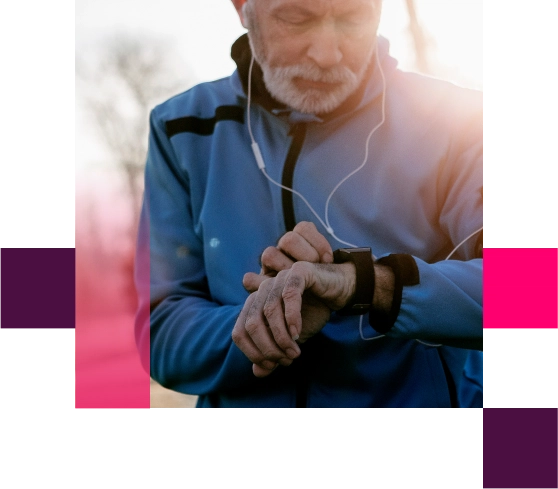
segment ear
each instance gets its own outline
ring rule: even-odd
[[[243,27],[247,28],[246,20],[244,15],[243,12],[243,8],[245,5],[247,0],[232,0],[232,2],[239,16],[241,23]]]

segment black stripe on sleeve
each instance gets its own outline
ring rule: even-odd
[[[213,134],[216,123],[220,121],[234,121],[244,124],[244,108],[239,106],[220,106],[216,108],[214,117],[210,118],[203,118],[191,116],[174,119],[166,122],[166,133],[169,138],[177,134],[188,132],[203,136],[209,135]]]

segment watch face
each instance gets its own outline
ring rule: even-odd
[[[333,253],[370,253],[372,256],[372,248],[340,248]]]
[[[334,259],[336,256],[340,257],[345,256],[351,254],[366,253],[370,253],[368,254],[372,255],[370,247],[362,247],[358,248],[343,248],[339,249],[334,252]]]
[[[363,247],[359,248],[354,248],[342,249],[345,251],[349,253],[355,253],[370,252],[371,254],[371,248],[369,247]]]

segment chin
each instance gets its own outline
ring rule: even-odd
[[[321,90],[310,90],[303,92],[296,90],[296,94],[294,90],[286,97],[281,101],[294,109],[306,114],[326,114],[335,110],[347,99],[348,95],[344,94],[338,94],[334,93],[328,94]]]

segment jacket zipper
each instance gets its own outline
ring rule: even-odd
[[[282,185],[292,190],[293,182],[294,170],[304,142],[306,134],[306,124],[300,123],[293,126],[289,132],[292,137],[292,141],[284,164],[282,178]],[[296,408],[307,408],[307,391],[308,387],[304,365],[299,358],[298,365],[298,372],[296,378]],[[286,231],[292,231],[296,224],[294,212],[293,193],[282,188],[282,204],[283,214]]]
[[[293,126],[289,132],[289,135],[292,135],[292,140],[284,165],[282,177],[282,185],[288,188],[292,189],[294,173],[295,167],[305,139],[306,133],[306,124],[300,123]],[[296,224],[294,212],[293,193],[282,188],[282,204],[283,214],[286,231],[292,231]]]

